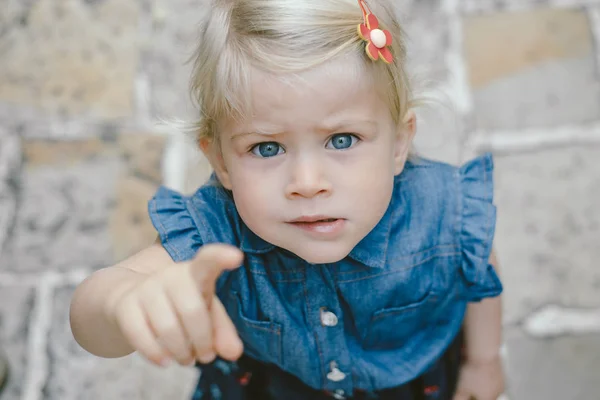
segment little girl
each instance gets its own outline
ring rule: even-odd
[[[101,357],[120,357],[136,351],[160,366],[172,361],[185,365],[196,363],[202,371],[194,399],[380,399],[413,400],[422,399],[493,400],[503,391],[503,377],[499,357],[501,284],[495,271],[492,244],[495,224],[491,156],[485,155],[457,168],[409,154],[416,127],[414,98],[406,72],[403,33],[392,9],[393,0],[317,0],[213,0],[204,19],[193,72],[192,90],[201,110],[195,129],[198,144],[215,170],[212,178],[189,197],[162,187],[149,203],[149,213],[159,237],[156,243],[123,262],[95,273],[78,287],[71,304],[71,325],[76,340],[88,351]]]

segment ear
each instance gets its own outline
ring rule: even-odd
[[[210,163],[218,178],[221,183],[226,189],[231,190],[231,183],[228,171],[223,158],[220,146],[214,139],[203,138],[198,141],[201,150]]]
[[[401,173],[407,160],[416,131],[417,124],[416,115],[413,110],[409,110],[406,114],[398,130],[396,137],[394,160],[395,172],[395,176]]]

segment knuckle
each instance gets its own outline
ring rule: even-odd
[[[182,270],[181,266],[173,266],[162,271],[161,281],[169,283],[177,282],[181,279],[182,275]]]
[[[163,287],[162,281],[158,279],[153,278],[149,278],[139,287],[140,297],[145,299],[154,298],[158,292],[162,291]]]
[[[118,321],[123,320],[128,320],[127,316],[131,313],[135,311],[135,298],[131,293],[123,298],[114,306],[113,310],[107,310],[108,312],[112,311],[114,316]]]
[[[171,338],[177,335],[179,331],[179,326],[174,322],[170,320],[165,320],[161,318],[155,323],[155,330],[161,337],[166,338]]]
[[[179,306],[177,310],[181,317],[191,323],[196,322],[195,319],[203,317],[206,313],[205,307],[202,301],[188,301],[190,302],[185,302]]]

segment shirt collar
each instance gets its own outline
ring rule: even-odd
[[[261,254],[266,253],[274,249],[276,246],[266,241],[261,238],[248,228],[246,224],[240,221],[241,225],[241,250],[246,253],[257,254]]]
[[[387,256],[387,252],[392,224],[392,208],[391,203],[384,215],[378,223],[352,250],[347,256],[369,267],[381,269],[385,267]],[[253,254],[263,254],[274,250],[276,246],[262,239],[251,230],[242,222],[241,225],[241,251]]]
[[[381,269],[385,267],[387,258],[387,251],[389,243],[393,220],[392,215],[393,208],[391,202],[385,214],[374,228],[358,243],[350,253],[349,257],[369,267]]]

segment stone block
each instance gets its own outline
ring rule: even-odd
[[[480,130],[519,129],[530,127],[550,127],[563,124],[591,122],[600,118],[600,82],[595,66],[594,40],[587,15],[583,9],[563,9],[542,8],[525,11],[503,12],[465,17],[464,26],[465,57],[469,71],[469,77],[473,90],[475,128]]]
[[[82,115],[103,118],[113,118],[131,116],[133,108],[134,80],[139,58],[139,2],[114,0],[96,1],[73,0],[57,2],[50,0],[34,1],[3,1],[2,34],[2,62],[0,66],[0,100],[35,107],[46,112],[63,116]]]
[[[157,233],[149,218],[147,206],[148,201],[154,194],[157,188],[156,183],[138,178],[134,176],[122,176],[117,180],[116,193],[116,206],[112,211],[110,218],[110,224],[108,228],[113,249],[113,259],[117,261],[124,259],[148,246],[157,238]]]
[[[505,287],[504,299],[506,323],[515,323],[541,305],[551,303],[572,307],[600,306],[600,271],[597,267],[597,261],[600,257],[598,242],[600,235],[600,214],[597,209],[600,199],[600,169],[597,162],[600,146],[586,148],[574,147],[548,150],[531,153],[496,157],[496,203],[498,207],[498,219],[496,241],[501,272]]]
[[[151,32],[143,50],[141,67],[149,80],[151,93],[151,113],[155,116],[167,119],[178,119],[191,120],[197,117],[197,113],[190,100],[188,89],[191,70],[191,65],[188,61],[194,52],[198,37],[198,24],[205,9],[200,3],[183,0],[172,0],[170,1],[154,2],[149,10],[152,23]]]
[[[26,383],[27,371],[31,366],[28,365],[28,339],[30,332],[29,315],[30,317],[35,298],[35,294],[33,289],[29,287],[19,286],[6,286],[4,282],[0,282],[0,351],[6,354],[9,362],[9,370],[10,378],[7,386],[2,394],[2,399],[20,399],[24,391],[24,386]]]
[[[411,0],[398,3],[398,14],[401,25],[406,34],[406,41],[409,64],[409,72],[417,78],[416,84],[421,85],[429,81],[440,82],[446,80],[448,72],[444,57],[449,45],[449,19],[444,11],[440,0],[423,1]]]
[[[25,140],[23,147],[25,163],[21,186],[21,201],[12,238],[7,246],[8,256],[7,268],[19,271],[36,271],[50,269],[67,270],[75,268],[88,267],[98,268],[109,265],[134,253],[153,242],[156,234],[147,214],[147,203],[161,182],[161,158],[165,143],[164,137],[144,134],[122,132],[113,141],[96,138],[73,140]]]

